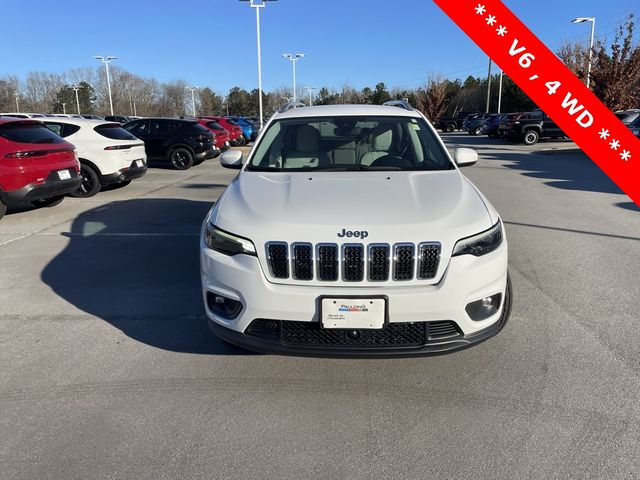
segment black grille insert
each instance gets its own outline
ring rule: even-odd
[[[356,282],[364,280],[364,247],[361,245],[345,245],[343,248],[343,277],[344,281]]]
[[[318,246],[318,270],[317,275],[319,280],[324,281],[337,281],[339,277],[339,270],[338,249],[338,245],[321,245]]]
[[[414,245],[408,244],[399,244],[395,246],[394,259],[394,280],[403,281],[412,280],[414,276],[414,264],[415,250]]]
[[[313,248],[311,244],[294,244],[292,248],[293,250],[293,275],[296,280],[313,280]]]
[[[263,319],[256,319],[248,327],[244,334],[265,338],[280,339],[281,344],[311,346],[362,347],[388,346],[409,347],[413,346],[417,347],[434,342],[462,337],[462,332],[453,321],[399,323],[391,323],[379,330],[357,330],[357,335],[353,335],[354,330],[332,329],[325,329],[317,322],[282,321]]]
[[[288,247],[286,243],[271,243],[267,245],[268,260],[270,265],[272,276],[276,278],[289,278],[289,268]]]
[[[387,281],[389,278],[389,263],[390,247],[387,245],[371,245],[369,248],[369,281]]]
[[[440,259],[441,247],[439,243],[424,243],[419,245],[419,264],[418,279],[434,279],[437,273]]]

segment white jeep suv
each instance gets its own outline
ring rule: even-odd
[[[256,351],[301,355],[364,357],[436,354],[464,348],[497,334],[504,326],[510,314],[511,292],[507,269],[507,242],[499,214],[457,167],[476,163],[478,154],[468,149],[456,149],[452,160],[439,136],[424,116],[401,101],[391,106],[350,105],[284,108],[270,119],[245,162],[238,150],[224,153],[221,165],[241,170],[206,216],[201,235],[201,276],[205,308],[211,330],[225,341]]]

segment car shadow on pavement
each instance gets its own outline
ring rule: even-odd
[[[70,232],[61,234],[69,237],[68,245],[42,270],[41,279],[58,295],[81,310],[106,321],[133,339],[154,347],[177,352],[204,354],[242,355],[250,352],[229,345],[213,336],[207,326],[201,294],[199,270],[199,233],[201,224],[212,203],[179,199],[134,199],[108,204],[82,213],[73,222]]]
[[[606,174],[585,155],[581,152],[554,150],[552,151],[524,153],[514,152],[497,153],[493,152],[482,155],[484,160],[497,160],[508,162],[505,166],[510,169],[521,170],[523,175],[544,180],[546,179],[545,184],[555,188],[570,190],[586,191],[625,195]]]

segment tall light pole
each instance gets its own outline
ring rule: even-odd
[[[196,116],[195,95],[194,91],[198,90],[199,87],[195,86],[187,86],[186,88],[191,91],[192,109],[192,113],[195,118]]]
[[[66,102],[62,102],[62,106],[63,112],[61,113],[66,114]]]
[[[267,2],[278,1],[276,0],[241,0],[239,1],[250,2],[250,7],[255,8],[256,14],[256,23],[257,45],[258,76],[259,111],[259,126],[261,130],[263,126],[263,110],[262,77],[261,52],[261,39],[260,16],[260,9],[265,7]]]
[[[487,85],[487,98],[486,109],[486,113],[489,113],[490,109],[490,105],[491,85],[491,77],[492,61],[490,57],[489,60],[488,74]]]
[[[303,53],[298,53],[296,54],[283,54],[283,57],[291,61],[293,66],[293,102],[296,102],[296,63],[302,58],[306,55]]]
[[[498,105],[497,109],[497,113],[500,114],[501,112],[502,97],[503,83],[503,72],[502,69],[500,73],[499,86]]]
[[[113,56],[94,56],[94,58],[100,61],[105,65],[107,81],[109,98],[110,108],[111,115],[114,115],[113,104],[112,100],[111,83],[110,78],[109,65],[112,60],[115,60],[119,57]]]
[[[16,108],[16,113],[20,113],[19,102],[20,95],[17,91],[14,95],[15,96]]]
[[[308,90],[309,98],[309,105],[312,106],[313,104],[312,95],[313,91],[317,90],[317,88],[315,87],[308,87],[308,86],[304,88],[307,90]]]
[[[72,85],[72,89],[74,90],[75,94],[77,110],[78,115],[80,115],[81,114],[79,98],[79,91],[82,87],[78,85]]]
[[[587,88],[590,88],[590,80],[591,76],[592,62],[594,42],[595,31],[596,17],[580,17],[573,20],[572,19],[572,23],[578,23],[591,22],[591,31],[589,53],[589,58],[587,78]]]

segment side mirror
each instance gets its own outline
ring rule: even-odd
[[[472,149],[468,148],[456,148],[454,151],[454,160],[457,166],[462,167],[471,166],[477,163],[478,159],[478,155],[476,151]]]
[[[221,155],[220,160],[221,166],[231,169],[241,169],[243,165],[243,152],[236,150],[228,150]]]

